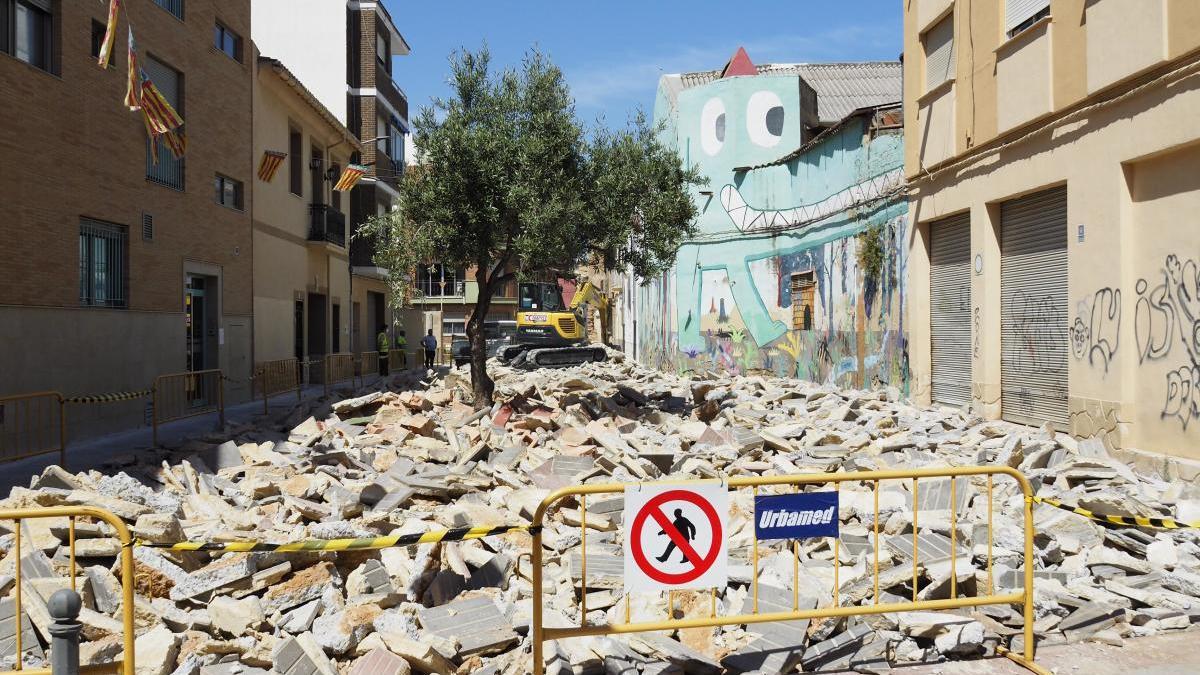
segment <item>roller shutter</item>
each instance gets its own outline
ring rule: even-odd
[[[1048,420],[1061,430],[1067,427],[1068,336],[1067,315],[1067,204],[1066,187],[1060,187],[1004,203],[1001,207],[1001,252],[1002,334],[1001,374],[1002,416],[1012,421],[1040,426]]]
[[[931,260],[930,283],[931,312],[932,400],[936,405],[961,406],[971,401],[972,356],[971,352],[970,215],[965,213],[931,223]]]
[[[953,13],[940,21],[926,32],[924,36],[925,62],[925,90],[929,91],[954,76],[955,58]]]
[[[1005,7],[1005,32],[1010,32],[1016,27],[1049,7],[1051,0],[1006,0]]]

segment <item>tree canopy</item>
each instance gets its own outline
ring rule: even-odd
[[[683,166],[677,153],[659,141],[656,131],[639,112],[627,128],[611,130],[599,125],[588,134],[578,117],[562,71],[540,52],[531,51],[517,68],[493,69],[488,49],[451,54],[451,95],[422,108],[413,121],[413,140],[420,153],[418,164],[407,171],[400,182],[397,209],[368,221],[359,235],[375,238],[377,263],[388,270],[393,304],[403,305],[412,299],[417,266],[432,263],[473,270],[479,297],[465,328],[472,348],[471,370],[476,404],[490,404],[493,385],[487,374],[483,323],[496,290],[516,276],[572,272],[583,263],[599,263],[607,269],[624,269],[644,279],[672,266],[679,243],[694,233],[695,206],[688,189],[703,182],[696,170]]]

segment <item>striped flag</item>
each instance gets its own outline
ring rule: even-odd
[[[182,158],[186,151],[187,142],[185,134],[181,128],[177,128],[167,132],[163,136],[169,150],[176,159]]]
[[[268,182],[272,181],[283,161],[287,157],[287,153],[269,151],[265,151],[259,165],[257,174],[259,179]]]
[[[115,39],[118,21],[118,13],[120,0],[110,0],[105,36],[99,50],[98,65],[102,68],[107,68],[110,62],[113,47]]]
[[[350,191],[364,174],[366,170],[364,166],[349,164],[343,171],[333,190],[342,191]]]
[[[124,102],[131,111],[135,111],[141,109],[141,86],[138,71],[136,45],[131,27],[128,29],[128,49],[127,90]]]
[[[142,92],[141,97],[141,104],[151,127],[159,135],[164,134],[182,125],[184,121],[166,100],[145,71],[140,71]]]
[[[147,111],[143,107],[142,112],[142,118],[150,145],[149,149],[152,165],[157,166],[158,162],[158,150],[157,141],[158,135],[152,127]]]

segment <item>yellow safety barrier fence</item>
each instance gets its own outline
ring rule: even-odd
[[[65,398],[55,390],[14,396],[0,397],[0,462],[12,461],[56,452],[60,454],[60,464],[65,465],[66,427]]]
[[[409,367],[409,352],[403,349],[393,349],[388,352],[387,363],[389,372],[397,372],[405,370]],[[414,355],[412,363],[416,362],[415,352],[413,352]]]
[[[378,377],[380,374],[380,360],[378,352],[362,352],[356,356],[356,374],[359,376],[360,386],[365,386],[366,379],[369,377]]]
[[[36,643],[36,636],[24,624],[26,596],[35,596],[28,601],[45,603],[37,589],[24,577],[21,562],[25,551],[31,550],[32,541],[24,541],[23,521],[29,519],[56,518],[68,520],[69,554],[69,588],[75,592],[77,583],[75,547],[76,519],[81,518],[104,522],[112,528],[121,545],[119,557],[120,569],[123,636],[123,660],[108,664],[103,664],[82,668],[80,673],[119,673],[123,675],[135,675],[134,586],[134,567],[131,534],[122,520],[106,510],[85,506],[57,506],[51,507],[0,510],[0,521],[14,521],[14,550],[19,553],[14,557],[15,580],[13,602],[13,619],[15,623],[15,670],[0,672],[0,675],[19,673],[23,675],[51,675],[50,668],[23,669],[23,657],[32,641]],[[31,621],[33,628],[49,642],[48,627]]]
[[[402,535],[324,540],[305,540],[283,543],[272,543],[249,540],[222,542],[193,541],[169,543],[135,542],[138,546],[158,548],[174,551],[245,552],[276,552],[281,553],[327,551],[370,550],[415,545],[478,539],[516,531],[533,531],[529,525],[505,525],[501,526],[487,526],[465,527]]]
[[[161,423],[218,411],[220,424],[224,426],[224,379],[220,370],[214,369],[156,376],[152,392],[152,405],[153,443],[158,445],[158,428]]]
[[[269,412],[268,402],[270,397],[288,391],[294,390],[298,401],[302,400],[302,388],[300,367],[297,359],[291,358],[263,362],[258,365],[255,371],[254,379],[257,383],[259,392],[263,399],[263,405],[264,415]]]
[[[353,354],[349,353],[327,354],[325,358],[324,383],[324,392],[327,397],[331,389],[336,384],[347,381],[353,381],[355,374],[355,359]]]
[[[760,489],[798,491],[811,486],[830,486],[837,491],[843,483],[867,484],[873,488],[874,499],[873,538],[874,553],[873,584],[874,600],[870,604],[841,604],[840,564],[840,537],[831,542],[834,563],[830,605],[809,610],[800,610],[799,593],[800,558],[798,541],[792,541],[793,567],[793,612],[759,612],[759,541],[755,537],[751,554],[753,613],[719,616],[717,612],[717,589],[711,589],[711,609],[709,617],[674,619],[673,596],[668,598],[666,621],[631,621],[629,594],[624,597],[625,619],[623,623],[589,624],[587,617],[587,497],[594,495],[623,495],[627,484],[607,483],[563,487],[549,494],[538,506],[530,530],[532,535],[533,637],[533,675],[544,675],[544,641],[579,637],[783,621],[886,614],[913,611],[945,610],[988,605],[1020,605],[1023,609],[1023,647],[1021,655],[1000,647],[998,652],[1035,673],[1049,673],[1034,663],[1034,563],[1032,506],[1034,497],[1029,482],[1020,471],[1002,466],[976,466],[755,477],[731,477],[724,481],[668,481],[660,484],[680,485],[725,484],[729,489],[752,488],[756,496]],[[548,511],[566,500],[577,500],[580,519],[580,587],[581,610],[577,627],[545,627],[542,530]],[[879,557],[880,535],[879,484],[884,481],[904,481],[912,491],[912,600],[908,602],[881,602]],[[949,479],[950,581],[949,599],[918,599],[922,571],[919,552],[919,495],[921,479]],[[986,480],[987,518],[987,594],[961,597],[957,588],[958,540],[957,488],[961,478]],[[1017,592],[996,593],[993,577],[993,483],[996,476],[1013,478],[1023,496],[1024,570],[1023,587]],[[805,636],[797,635],[798,645]]]

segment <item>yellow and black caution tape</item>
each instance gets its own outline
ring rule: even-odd
[[[226,542],[213,542],[193,541],[173,543],[156,543],[139,541],[137,545],[176,551],[264,552],[303,552],[326,551],[369,550],[433,543],[477,539],[517,531],[524,531],[534,534],[540,529],[527,525],[489,526],[467,527],[421,533],[391,536],[321,540],[304,540],[287,543],[271,543],[247,540]]]
[[[134,400],[151,395],[151,390],[140,390],[142,391],[123,392],[88,396],[68,397],[63,400],[68,403],[102,403]]]
[[[1117,525],[1167,529],[1181,529],[1200,528],[1200,522],[1182,522],[1171,518],[1159,517],[1123,516],[1100,514],[1075,506],[1071,506],[1054,499],[1036,496],[1031,500],[1074,513],[1099,522]]]

